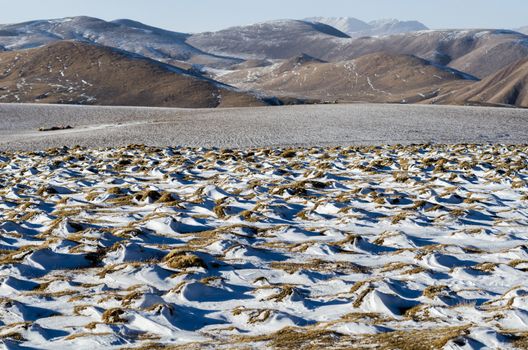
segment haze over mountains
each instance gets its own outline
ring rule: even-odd
[[[80,17],[35,21],[0,26],[0,66],[0,101],[17,102],[148,105],[182,107],[238,106],[308,100],[342,102],[372,102],[474,104],[510,105],[528,108],[524,93],[526,84],[525,63],[528,53],[528,37],[522,30],[478,29],[429,30],[423,23],[415,21],[383,20],[366,22],[350,17],[334,18],[315,17],[303,20],[278,20],[229,28],[215,32],[190,34],[164,30],[126,19],[109,22],[94,18]],[[104,67],[94,68],[100,57],[105,63]]]

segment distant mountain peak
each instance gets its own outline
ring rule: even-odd
[[[324,23],[334,27],[339,30],[347,34],[370,29],[372,27],[368,23],[352,17],[336,17],[332,18],[322,17],[312,17],[305,19],[306,21]]]
[[[375,20],[367,23],[352,17],[313,17],[305,19],[308,21],[323,23],[334,27],[352,37],[373,36],[380,36],[404,33],[419,31],[428,29],[425,25],[417,21],[402,21],[392,18]]]
[[[525,27],[521,27],[514,30],[523,34],[528,35],[528,26],[523,26]]]
[[[382,18],[384,19],[379,19],[368,22],[368,23],[370,26],[374,26],[391,25],[396,24],[402,22],[397,19],[393,18]]]
[[[331,26],[323,23],[289,19],[291,20],[277,20],[242,26],[233,27],[215,32],[200,33],[192,36],[185,42],[208,53],[224,55],[246,59],[288,59],[304,52],[317,58],[323,53],[334,47],[336,43],[350,38],[347,34]]]
[[[322,34],[340,38],[349,38],[349,36],[344,32],[333,26],[326,23],[315,21],[292,19],[276,19],[274,20],[270,20],[247,25],[236,26],[221,30],[218,32],[235,31],[240,31],[251,32],[257,30],[265,32],[293,31],[302,30],[309,30],[321,33]]]

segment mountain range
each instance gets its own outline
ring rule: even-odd
[[[528,107],[526,95],[528,40],[525,30],[483,29],[431,30],[418,21],[381,20],[366,22],[350,17],[334,18],[316,17],[299,20],[284,19],[228,28],[219,31],[192,34],[165,30],[127,19],[108,21],[83,16],[0,25],[0,102],[19,102],[162,106],[179,107],[221,107],[313,102],[359,102],[473,104]]]

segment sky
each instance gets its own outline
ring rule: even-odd
[[[289,18],[298,19],[316,16],[348,16],[367,21],[384,18],[396,18],[402,20],[418,20],[433,29],[454,28],[502,28],[509,29],[528,25],[528,0],[300,0],[119,0],[3,0],[0,23],[14,23],[31,20],[55,18],[82,15],[92,16],[108,20],[127,18],[137,20],[150,25],[181,32],[196,32],[217,30],[236,25],[249,24],[268,20]]]

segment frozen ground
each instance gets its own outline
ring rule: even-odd
[[[176,349],[212,348],[237,349],[495,349],[526,348],[528,341],[528,225],[527,146],[470,146],[433,146],[224,150],[130,147],[99,150],[77,148],[30,152],[0,152],[0,343],[7,349],[109,349],[127,347],[158,349],[156,343]],[[375,111],[416,111],[420,108],[374,107]],[[367,110],[363,105],[351,109]]]
[[[0,149],[43,149],[49,147],[68,145],[80,145],[94,147],[142,144],[157,146],[256,147],[294,145],[310,146],[368,144],[453,143],[525,143],[528,139],[528,110],[512,109],[430,106],[388,105],[337,105],[199,110],[145,108],[95,107],[32,105],[12,105],[0,104]],[[47,128],[61,125],[72,125],[72,130],[49,132],[38,132],[39,127]]]

